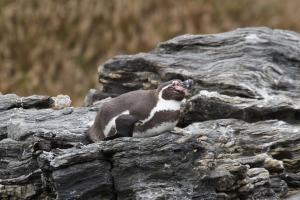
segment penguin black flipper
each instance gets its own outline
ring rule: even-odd
[[[105,141],[110,140],[121,137],[132,137],[133,135],[133,131],[135,123],[139,121],[140,120],[132,115],[121,115],[115,120],[116,126],[116,134],[109,136],[104,139]]]

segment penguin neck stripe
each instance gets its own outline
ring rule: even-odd
[[[164,87],[163,87],[159,93],[158,96],[158,100],[155,106],[156,107],[153,107],[149,115],[146,119],[142,120],[142,124],[144,124],[152,119],[155,114],[156,113],[160,111],[175,111],[180,110],[181,101],[171,100],[166,100],[162,98],[162,94],[164,90],[168,87],[170,86],[168,85]]]

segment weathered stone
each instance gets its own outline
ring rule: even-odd
[[[18,198],[25,197],[32,198],[35,196],[41,196],[45,194],[46,188],[42,183],[43,174],[37,162],[36,158],[42,150],[50,151],[59,148],[70,148],[77,145],[87,143],[87,139],[84,134],[88,127],[88,124],[92,122],[97,113],[90,108],[67,108],[60,110],[44,109],[40,110],[32,109],[15,108],[1,112],[0,119],[0,128],[2,137],[0,141],[0,184],[4,185],[0,197],[5,198],[11,197]],[[24,195],[29,190],[31,191]]]
[[[20,97],[14,94],[9,94],[5,95],[0,95],[0,112],[14,108],[49,108],[53,106],[54,101],[51,97],[47,96],[43,96],[35,95],[27,97]]]
[[[96,113],[94,108],[66,108],[61,110],[43,109],[45,110],[23,109],[12,109],[4,112],[1,117],[2,125],[7,132],[7,138],[0,141],[1,165],[1,184],[8,188],[15,188],[19,185],[34,184],[35,191],[29,193],[31,197],[67,199],[81,198],[88,199],[162,199],[212,199],[246,197],[250,196],[258,192],[266,194],[266,200],[272,192],[269,185],[256,185],[250,181],[259,179],[260,175],[249,177],[247,162],[240,162],[228,156],[223,156],[215,150],[220,148],[218,142],[210,143],[212,138],[208,134],[205,142],[198,140],[199,134],[185,135],[166,133],[156,137],[148,138],[123,138],[110,141],[87,145],[80,144],[85,142],[85,133],[88,128],[88,123],[92,121]],[[215,139],[221,138],[222,143],[229,142],[231,137],[218,137],[219,132],[212,128],[215,133]],[[268,156],[262,155],[258,162],[262,165]],[[12,194],[9,189],[3,191],[2,197]],[[191,133],[192,129],[187,131]],[[10,120],[6,121],[9,116]]]
[[[102,85],[102,92],[114,94],[119,94],[133,90],[155,88],[161,80],[167,80],[177,78],[185,79],[189,78],[193,79],[195,84],[193,94],[182,120],[182,125],[190,124],[191,122],[222,118],[235,118],[250,121],[256,121],[268,119],[279,119],[291,121],[300,121],[300,115],[300,35],[294,32],[265,28],[244,28],[225,33],[208,35],[183,35],[159,44],[155,50],[148,53],[141,53],[134,55],[116,56],[99,67],[99,80]]]
[[[70,106],[72,102],[69,96],[67,95],[57,95],[56,97],[52,97],[52,98],[54,101],[54,103],[53,108],[56,109],[62,109],[67,107],[71,107]]]
[[[150,138],[122,138],[111,141],[92,144],[76,149],[66,149],[50,155],[46,152],[40,155],[40,166],[47,171],[50,187],[55,188],[55,193],[60,199],[91,198],[111,199],[115,198],[122,199],[193,199],[218,199],[222,196],[242,196],[246,197],[255,193],[257,187],[261,193],[268,191],[268,195],[262,197],[266,199],[273,199],[268,196],[271,192],[270,187],[266,184],[269,180],[268,171],[264,169],[260,168],[264,173],[256,173],[249,171],[247,166],[238,163],[232,160],[221,160],[216,163],[216,166],[208,166],[202,162],[208,155],[201,145],[194,136],[183,136],[166,133],[159,136]],[[236,192],[239,188],[249,183],[252,187]],[[265,185],[265,191],[260,187]],[[94,173],[91,169],[97,170]],[[265,172],[268,176],[263,176]]]
[[[257,186],[262,186],[268,183],[280,197],[287,194],[287,188],[286,184],[290,186],[299,187],[298,183],[300,179],[294,173],[299,171],[299,164],[300,128],[299,126],[291,125],[282,121],[272,120],[253,123],[248,123],[240,120],[232,119],[223,119],[221,120],[214,120],[196,123],[194,123],[184,129],[186,133],[194,134],[201,138],[201,137],[206,136],[205,142],[202,142],[209,151],[215,154],[215,157],[220,158],[230,158],[244,165],[248,165],[251,167],[247,173],[250,178],[250,184],[247,184],[239,189],[241,192],[253,188],[258,187],[261,193],[263,189]],[[258,173],[253,173],[255,169],[259,169],[272,175],[272,179],[266,175],[262,179]],[[226,145],[229,143],[233,143],[235,145]],[[254,178],[250,177],[254,174]]]
[[[190,137],[184,137],[172,134],[167,134],[152,138],[143,139],[133,138],[122,138],[111,141],[88,145],[78,149],[69,149],[63,150],[51,156],[47,152],[40,155],[40,166],[47,170],[48,176],[56,189],[56,193],[59,199],[89,198],[94,199],[111,199],[115,198],[122,199],[189,199],[193,197],[193,188],[197,186],[198,181],[196,172],[193,168],[193,162],[204,153],[198,143]],[[198,185],[202,185],[200,181]]]
[[[300,185],[300,172],[296,173],[288,173],[284,174],[281,178],[285,180],[289,186],[296,188],[298,187],[299,189]]]
[[[292,125],[282,121],[274,120],[263,121],[254,123],[248,123],[240,120],[232,119],[225,119],[221,120],[212,120],[198,123],[194,123],[184,129],[189,133],[207,137],[206,143],[207,143],[212,152],[216,152],[218,154],[235,156],[236,155],[245,155],[249,156],[258,161],[247,161],[243,160],[243,157],[239,158],[240,162],[254,166],[259,163],[263,166],[269,169],[274,168],[280,171],[284,168],[291,171],[298,170],[300,167],[299,147],[300,143],[300,126]],[[259,155],[264,151],[274,158],[272,159],[265,155]],[[281,162],[274,160],[274,159],[280,160],[284,163],[282,167]],[[229,143],[233,143],[233,146],[225,146]]]
[[[102,84],[102,90],[91,91],[85,103],[94,107],[74,108],[68,107],[70,102],[67,98],[56,98],[60,110],[48,109],[55,107],[55,98],[41,96],[19,97],[15,95],[0,95],[0,199],[169,199],[212,199],[261,199],[272,200],[286,197],[297,198],[292,192],[300,189],[300,170],[300,111],[300,81],[300,37],[296,33],[265,28],[246,28],[226,33],[210,35],[189,35],[181,36],[160,44],[154,51],[130,56],[118,56],[108,61],[99,68],[99,79]],[[168,80],[173,78],[194,79],[195,86],[185,105],[180,125],[188,127],[182,129],[178,129],[173,133],[164,133],[158,136],[149,138],[121,138],[89,145],[85,133],[94,120],[97,111],[108,98],[131,90],[155,88],[162,80]]]
[[[278,193],[278,196],[283,197],[288,193],[288,186],[286,182],[280,178],[278,177],[271,177],[270,182],[272,190],[276,192],[277,195]]]
[[[283,199],[288,200],[298,200],[300,197],[300,191],[296,191],[298,190],[294,191],[293,190],[292,194],[289,195],[285,198]]]

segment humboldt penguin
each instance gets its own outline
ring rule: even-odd
[[[112,99],[102,105],[97,115],[93,124],[88,131],[89,138],[94,142],[114,139],[120,137],[147,137],[157,135],[163,132],[172,130],[176,125],[179,119],[181,104],[187,93],[187,90],[191,88],[193,81],[191,80],[182,81],[176,79],[160,84],[156,90],[139,90],[126,93]]]

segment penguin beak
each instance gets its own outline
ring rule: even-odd
[[[172,86],[175,90],[179,92],[183,92],[186,95],[190,94],[188,92],[189,88],[190,90],[193,84],[193,80],[189,79],[183,82],[176,80],[175,79],[172,83]]]
[[[183,82],[183,86],[187,89],[191,89],[191,88],[193,85],[193,80],[189,79]]]

